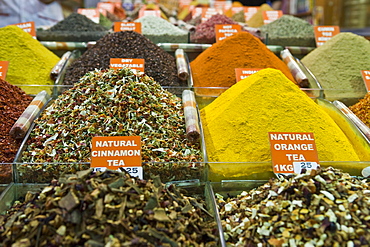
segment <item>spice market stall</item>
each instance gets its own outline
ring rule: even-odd
[[[168,11],[160,11],[161,16],[139,16],[125,20],[142,24],[142,33],[131,31],[112,32],[78,14],[72,15],[48,30],[37,32],[40,40],[43,35],[50,36],[41,43],[22,33],[17,34],[18,40],[11,40],[9,33],[21,31],[14,27],[1,28],[8,38],[0,40],[8,50],[0,53],[0,60],[10,60],[19,55],[6,43],[26,42],[26,62],[33,66],[41,63],[42,69],[34,68],[29,73],[43,72],[32,91],[23,92],[10,83],[20,74],[25,82],[29,72],[9,70],[9,83],[3,80],[4,102],[23,101],[16,103],[17,114],[4,106],[5,113],[13,124],[32,99],[29,95],[45,89],[42,84],[50,85],[47,89],[53,97],[27,131],[22,143],[17,139],[15,146],[7,145],[13,169],[9,187],[0,195],[0,238],[3,246],[21,245],[30,246],[56,245],[121,246],[243,246],[247,245],[278,246],[369,246],[368,180],[362,170],[370,166],[370,136],[366,90],[359,71],[369,69],[369,42],[355,34],[341,33],[319,47],[315,48],[312,24],[287,14],[268,24],[263,23],[263,10],[273,10],[267,5],[262,5],[254,16],[242,24],[231,18],[232,9],[202,21],[201,15],[178,22]],[[301,173],[283,177],[273,172],[271,145],[268,137],[270,132],[309,133],[313,135],[319,164],[317,170],[303,169]],[[93,162],[94,138],[138,137],[140,162],[143,176],[138,175],[138,168],[130,169],[130,164],[97,167]],[[62,44],[51,42],[78,43],[84,48],[67,53],[60,60],[48,49],[43,50],[36,63],[27,61],[40,44],[47,46]],[[240,24],[243,31],[216,43],[215,24]],[[112,69],[111,59],[144,59],[144,72],[129,66]],[[102,36],[82,40],[86,35],[77,22],[85,23]],[[241,80],[236,79],[236,68],[250,68],[257,72]],[[64,29],[69,39],[60,40],[55,39]],[[128,152],[118,151],[111,154],[128,156]],[[10,126],[1,123],[7,135]],[[146,5],[133,10],[137,15]],[[42,63],[51,54],[50,62]],[[57,70],[49,74],[58,62]]]

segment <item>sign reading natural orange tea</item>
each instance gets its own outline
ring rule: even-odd
[[[95,8],[96,9],[84,8],[78,8],[77,13],[84,15],[88,18],[95,22],[95,23],[99,23],[100,17],[100,13],[99,9]]]
[[[236,78],[236,82],[238,82],[243,79],[244,79],[257,72],[261,70],[261,68],[236,68],[235,71]]]
[[[339,26],[315,26],[314,29],[315,34],[316,46],[318,47],[324,44],[325,42],[329,40],[337,34],[340,33],[340,29]]]
[[[145,59],[125,58],[111,58],[110,61],[110,68],[117,69],[121,69],[124,67],[125,67],[138,70],[142,72],[144,72],[144,67]]]
[[[124,169],[132,176],[136,176],[143,179],[142,163],[141,156],[141,136],[112,136],[106,137],[98,136],[92,138],[91,166],[96,170],[103,171],[107,169],[116,170],[120,170]]]
[[[115,22],[114,25],[114,32],[127,31],[134,31],[141,34],[142,30],[141,27],[141,23],[139,22]]]
[[[32,37],[36,39],[36,31],[35,24],[32,20],[31,22],[26,22],[14,24],[13,25],[17,26],[22,29],[26,32],[30,34]]]
[[[317,169],[319,163],[314,136],[313,133],[306,133],[284,132],[268,132],[269,137],[271,153],[273,168],[274,173],[279,174],[284,174],[288,175],[293,173],[300,174],[303,169]]]
[[[5,80],[8,68],[9,62],[10,61],[0,61],[0,79]]]
[[[239,32],[241,32],[241,26],[237,24],[216,24],[215,27],[216,38],[216,42],[220,41]]]
[[[282,16],[283,14],[284,13],[280,10],[270,10],[268,11],[263,11],[263,14],[264,24],[267,24],[272,22],[276,20]]]
[[[367,91],[370,92],[370,70],[362,70],[361,72],[363,80],[365,84]]]

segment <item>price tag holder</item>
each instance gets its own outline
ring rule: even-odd
[[[315,37],[316,45],[317,47],[322,46],[325,42],[329,40],[337,34],[340,33],[340,29],[339,26],[314,26]]]
[[[239,82],[240,80],[244,79],[257,72],[263,69],[259,68],[236,68],[235,71],[236,78],[236,82]]]
[[[264,24],[267,24],[272,22],[280,18],[283,14],[284,13],[280,10],[271,10],[267,11],[263,11],[263,16]]]
[[[95,8],[96,9],[84,8],[78,8],[77,13],[84,15],[88,18],[95,22],[95,23],[99,23],[100,19],[100,13],[99,9]]]
[[[110,68],[115,69],[121,69],[124,67],[125,67],[141,71],[142,72],[144,72],[144,69],[145,59],[124,58],[123,58],[111,58],[110,61]]]
[[[139,22],[115,22],[114,25],[114,32],[127,31],[134,31],[141,34],[142,32],[141,23]]]
[[[241,32],[241,26],[237,24],[231,24],[233,25],[227,24],[228,25],[220,24],[216,24],[215,27],[216,38],[216,42],[218,42],[224,40],[224,39],[233,35],[239,32]]]
[[[17,26],[22,29],[26,32],[29,33],[34,39],[38,38],[36,36],[36,31],[35,24],[32,20],[31,22],[26,22],[14,24],[13,25]]]
[[[319,163],[317,151],[314,137],[313,133],[280,132],[269,132],[268,134],[270,143],[271,155],[272,159],[273,171],[276,174],[286,175],[299,174],[302,172],[302,169],[317,169]]]
[[[126,170],[131,176],[136,177],[143,179],[143,174],[141,154],[141,136],[112,136],[106,137],[98,136],[92,139],[91,165],[94,169],[94,171],[103,171],[107,169],[116,170],[123,171],[121,170]]]
[[[9,61],[0,61],[0,78],[3,80],[7,79],[6,78],[6,76],[9,64]]]
[[[367,91],[370,92],[370,70],[361,70],[362,77],[366,87]]]

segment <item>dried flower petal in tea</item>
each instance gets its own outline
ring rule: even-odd
[[[370,182],[351,177],[348,173],[343,173],[335,168],[330,167],[322,170],[314,170],[282,180],[272,179],[267,183],[248,192],[244,192],[235,197],[224,198],[218,194],[216,199],[218,203],[226,240],[231,246],[339,246],[368,246],[370,242],[370,219],[369,215],[370,197]]]

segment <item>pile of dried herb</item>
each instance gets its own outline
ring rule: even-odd
[[[74,42],[81,41],[92,41],[97,40],[101,38],[108,33],[108,28],[106,28],[101,25],[94,22],[84,15],[76,13],[71,13],[68,17],[46,30],[37,30],[37,37],[39,40],[50,41],[70,41]]]
[[[216,42],[215,25],[218,24],[238,24],[230,18],[224,15],[220,14],[215,14],[210,18],[206,21],[196,26],[195,32],[191,33],[190,38],[191,43],[199,43],[212,44]]]
[[[164,89],[150,77],[140,72],[136,74],[133,70],[125,68],[121,70],[96,70],[87,74],[73,87],[59,96],[40,116],[35,122],[36,124],[30,135],[27,148],[22,155],[22,161],[34,163],[67,162],[90,162],[91,140],[93,136],[142,136],[142,162],[184,162],[181,164],[151,164],[144,167],[144,173],[151,174],[160,174],[168,179],[172,178],[187,179],[194,175],[188,171],[200,172],[197,166],[188,163],[202,161],[199,143],[193,144],[187,142],[184,116],[181,99]],[[32,177],[30,171],[26,170],[23,174]]]
[[[260,27],[261,35],[262,37],[266,38],[268,45],[293,46],[316,47],[314,29],[312,25],[308,22],[300,18],[289,15],[284,15],[273,22],[264,25]]]
[[[134,21],[136,22],[140,22],[142,26],[142,34],[149,39],[154,43],[188,43],[188,32],[183,30],[164,19],[160,17],[154,16],[144,16]]]
[[[94,173],[89,170],[85,170],[73,175],[63,176],[58,181],[54,180],[39,193],[27,193],[24,201],[15,203],[6,215],[0,216],[0,240],[3,246],[122,246],[217,246],[217,227],[214,219],[210,213],[206,210],[203,202],[186,195],[173,185],[165,187],[157,178],[148,181],[131,178],[128,174],[110,171]]]
[[[370,242],[370,192],[370,185],[367,181],[352,177],[347,173],[343,173],[335,168],[330,167],[322,170],[308,170],[304,173],[281,180],[272,179],[267,183],[248,192],[243,192],[237,196],[224,199],[218,194],[218,201],[225,238],[230,245],[235,246],[302,246],[306,247],[323,246],[369,246]]]
[[[124,31],[122,32],[117,32],[107,35],[98,41],[92,48],[88,50],[78,59],[71,64],[67,70],[65,75],[64,84],[70,85],[75,83],[86,73],[95,69],[108,69],[110,65],[110,58],[140,58],[145,59],[145,73],[152,78],[162,86],[185,86],[187,82],[181,82],[177,76],[177,70],[175,58],[142,35],[133,31]]]

